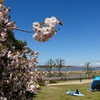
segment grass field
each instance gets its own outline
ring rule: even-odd
[[[78,85],[77,84],[73,85],[69,85],[55,86],[48,86],[42,87],[41,92],[37,95],[35,96],[34,100],[100,100],[100,92],[92,92],[88,91],[88,89],[90,85],[91,84],[82,84]],[[66,93],[68,89],[74,91],[77,89],[79,89],[80,92],[86,96],[80,97],[79,97],[68,95]]]

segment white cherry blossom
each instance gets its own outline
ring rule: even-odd
[[[41,24],[38,22],[34,22],[33,25],[33,29],[35,33],[33,36],[33,37],[36,41],[43,42],[47,41],[55,34],[56,30],[56,25],[60,23],[59,22],[56,17],[52,16],[54,17],[48,18],[46,18],[43,24]]]

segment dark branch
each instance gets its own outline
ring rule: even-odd
[[[14,30],[16,30],[29,33],[33,33],[33,31],[24,30],[22,29],[17,28]]]

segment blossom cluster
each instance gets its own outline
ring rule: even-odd
[[[36,41],[43,42],[48,41],[56,32],[56,25],[58,24],[63,25],[61,23],[56,17],[52,16],[51,18],[46,18],[44,22],[43,23],[35,22],[33,24],[33,29],[35,33],[33,36],[33,37]]]
[[[7,86],[8,87],[9,93],[5,93],[8,91],[6,89],[6,92],[1,89],[0,92],[1,93],[3,94],[1,96],[0,94],[0,98],[7,98],[8,100],[11,99],[15,92],[16,94],[20,89],[19,95],[22,95],[24,93],[21,93],[27,91],[34,94],[40,86],[39,87],[37,80],[37,76],[38,78],[41,72],[39,74],[38,71],[32,71],[32,68],[34,68],[38,58],[38,52],[34,52],[27,48],[28,47],[23,47],[23,49],[21,50],[9,50],[9,49],[6,50],[7,47],[5,47],[2,51],[2,52],[0,51],[1,56],[0,59],[0,70],[2,70],[2,73],[1,71],[0,75],[2,78],[0,84],[0,88],[1,86],[4,90]],[[30,57],[30,59],[26,59],[26,55]],[[8,86],[12,85],[10,86],[13,86],[9,88]],[[25,89],[23,87],[24,85]],[[17,96],[18,96],[18,95],[14,94]],[[7,51],[8,50],[8,53]]]
[[[16,26],[15,22],[11,21],[10,20],[9,11],[10,13],[10,7],[6,8],[1,2],[0,5],[0,40],[4,41],[5,39],[6,41],[7,33],[7,29],[12,30],[13,30],[17,27]]]

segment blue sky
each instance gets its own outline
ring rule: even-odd
[[[10,6],[11,8],[11,13],[10,11],[11,19],[11,20],[16,21],[18,27],[22,29],[28,30],[32,30],[32,23],[36,21],[41,22],[47,17],[56,16],[54,17],[60,18],[64,25],[63,27],[58,25],[56,26],[61,29],[47,42],[43,43],[37,42],[32,38],[33,33],[25,33],[17,31],[15,31],[15,37],[20,40],[27,41],[28,46],[34,51],[38,51],[40,54],[39,53],[39,58],[38,60],[40,64],[42,64],[51,58],[53,59],[60,58],[65,59],[66,63],[66,65],[84,65],[84,63],[89,61],[93,63],[93,62],[97,62],[99,65],[100,57],[100,0],[27,0],[29,1],[21,0],[5,0],[5,2],[4,2],[7,7]]]

